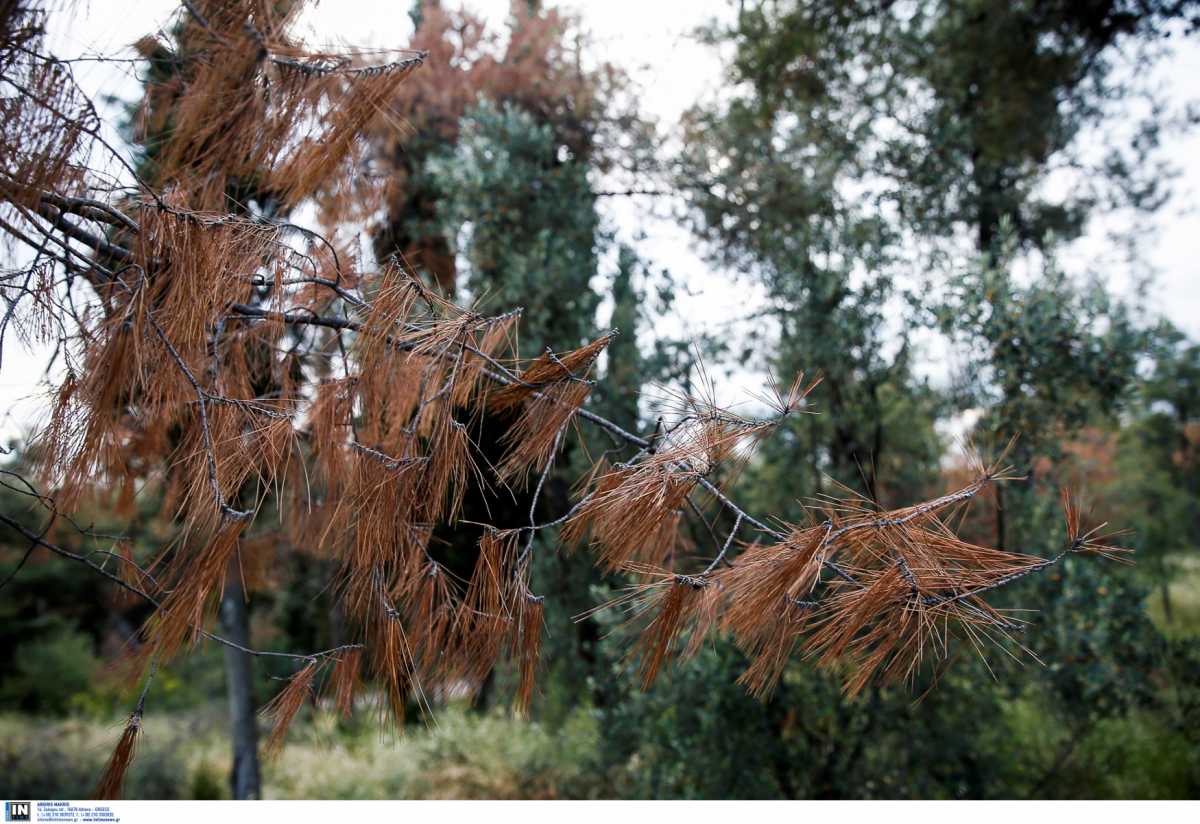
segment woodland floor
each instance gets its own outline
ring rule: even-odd
[[[328,710],[306,711],[291,729],[285,750],[264,763],[264,795],[269,798],[397,799],[610,797],[620,794],[620,765],[604,765],[608,774],[595,763],[599,731],[587,710],[576,711],[557,731],[501,712],[485,714],[454,706],[438,711],[429,723],[410,724],[401,735],[381,724],[369,708],[347,723]],[[11,714],[0,715],[0,794],[6,797],[87,798],[124,723],[124,718],[83,707],[71,718],[48,718]],[[128,778],[127,798],[227,798],[228,753],[223,702],[211,701],[162,716],[148,715],[139,752]],[[1168,797],[1188,776],[1174,774],[1196,760],[1191,753],[1170,754],[1179,741],[1152,718],[1136,712],[1096,728],[1082,744],[1077,762],[1083,771],[1088,763],[1130,765],[1090,782],[1095,797]],[[1179,559],[1171,592],[1173,621],[1166,623],[1159,593],[1147,597],[1146,611],[1169,635],[1200,636],[1200,558]],[[1006,721],[1014,734],[1036,748],[1048,721],[1033,702],[1013,701]]]

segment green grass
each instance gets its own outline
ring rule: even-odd
[[[1171,621],[1167,619],[1161,591],[1156,589],[1147,597],[1146,606],[1148,614],[1163,633],[1169,637],[1175,638],[1200,636],[1200,553],[1178,555],[1171,559],[1172,578],[1168,590],[1171,607]]]

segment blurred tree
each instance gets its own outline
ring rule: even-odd
[[[602,241],[588,164],[562,153],[552,127],[510,100],[496,105],[485,96],[465,111],[457,127],[457,139],[434,152],[424,164],[432,183],[426,194],[435,207],[447,251],[455,259],[456,289],[485,308],[523,307],[520,351],[527,357],[538,357],[552,341],[577,346],[595,336],[600,295],[592,288]],[[551,615],[566,624],[588,606],[590,566],[582,556],[567,558],[557,551],[557,539],[548,534],[535,539],[534,576],[538,592],[549,596]],[[595,628],[589,620],[574,625],[573,631],[547,640],[547,658],[555,662],[550,672],[552,693],[560,696],[584,693],[594,657]],[[484,487],[468,489],[465,505],[467,519],[516,526],[529,524],[534,482],[499,501],[492,500]],[[543,485],[533,516],[547,521],[569,506],[571,472],[579,468],[572,437]],[[512,417],[489,415],[480,420],[474,440],[484,461],[494,465],[503,457],[502,441]],[[439,534],[450,554],[472,559],[478,534],[459,526]],[[561,718],[566,699],[550,710]],[[485,690],[480,704],[486,707],[489,693]]]
[[[941,331],[958,344],[963,355],[963,370],[956,378],[960,403],[982,410],[974,431],[993,445],[1012,442],[1011,459],[1027,477],[998,495],[994,539],[1000,546],[1019,546],[1037,540],[1037,525],[1024,523],[1040,481],[1052,498],[1065,480],[1050,470],[1062,455],[1062,445],[1090,421],[1109,420],[1127,404],[1136,378],[1136,367],[1147,340],[1125,304],[1111,296],[1098,280],[1080,286],[1060,270],[1047,252],[1039,275],[1023,287],[1013,274],[1013,248],[1009,244],[996,258],[986,257],[980,267],[951,278],[947,295],[937,310]],[[1039,464],[1037,458],[1050,458],[1049,463]],[[1043,465],[1049,474],[1041,478]]]
[[[884,47],[867,36],[880,27],[879,12],[853,3],[743,4],[733,28],[708,30],[710,41],[734,47],[728,78],[734,93],[693,108],[688,115],[676,180],[689,203],[695,227],[715,261],[745,273],[764,287],[767,301],[748,334],[770,369],[785,373],[819,364],[823,381],[810,398],[821,416],[801,416],[777,447],[775,459],[794,477],[802,472],[801,495],[827,492],[822,476],[828,473],[876,500],[886,491],[917,495],[921,479],[879,476],[890,468],[914,469],[914,458],[928,470],[938,451],[932,432],[933,397],[914,380],[910,360],[911,336],[920,317],[908,310],[896,278],[905,269],[904,236],[878,172],[870,167],[879,146],[874,106],[893,91],[877,69],[889,58]],[[923,434],[915,435],[914,420],[922,420]],[[895,414],[900,407],[919,414]]]
[[[637,338],[644,326],[645,300],[643,290],[647,274],[633,247],[623,243],[618,246],[616,266],[610,291],[612,306],[607,327],[620,331],[620,336],[609,345],[605,369],[605,379],[599,388],[606,414],[614,421],[629,429],[637,429],[640,423],[639,398],[650,375],[657,373],[656,364],[648,362],[639,349]]]
[[[1118,493],[1114,498],[1130,524],[1139,553],[1139,566],[1148,572],[1159,591],[1166,621],[1174,621],[1170,589],[1172,562],[1185,553],[1193,557],[1200,544],[1200,388],[1200,346],[1190,341],[1177,329],[1166,322],[1154,331],[1150,353],[1152,368],[1142,387],[1132,418],[1121,430],[1117,459]]]
[[[372,138],[382,173],[387,176],[387,218],[374,234],[375,253],[381,260],[398,253],[448,292],[458,285],[452,235],[447,237],[444,193],[429,161],[455,151],[467,112],[485,100],[497,109],[524,112],[537,126],[548,128],[536,140],[552,142],[549,163],[573,162],[573,168],[606,171],[629,158],[631,147],[648,151],[648,128],[623,90],[627,81],[619,69],[604,63],[586,70],[581,55],[585,40],[575,17],[525,0],[513,0],[508,22],[503,32],[490,31],[481,19],[465,11],[449,11],[439,2],[415,0],[411,14],[415,28],[410,47],[428,52],[425,70],[398,88],[391,101],[389,116],[381,119]],[[393,127],[396,121],[407,124],[402,134]]]
[[[485,100],[464,114],[457,143],[430,158],[426,167],[439,188],[438,210],[451,251],[466,269],[457,286],[487,308],[521,306],[525,338],[521,349],[526,356],[537,356],[551,340],[573,348],[594,336],[599,296],[590,286],[597,272],[600,242],[598,216],[585,162],[560,158],[551,127],[508,102],[499,107]]]
[[[1143,69],[1156,57],[1161,35],[1196,20],[1196,3],[992,3],[951,0],[898,4],[831,0],[824,2],[743,2],[731,27],[710,26],[704,33],[711,43],[729,49],[728,90],[688,112],[676,179],[712,259],[762,284],[768,301],[749,334],[769,365],[782,370],[820,364],[825,381],[810,398],[822,415],[799,419],[747,469],[743,491],[774,511],[799,512],[794,499],[823,492],[822,472],[855,482],[857,491],[895,503],[938,484],[942,447],[932,425],[954,408],[983,408],[975,431],[997,446],[1021,434],[1010,459],[1031,478],[995,508],[994,532],[979,539],[1051,554],[1059,537],[1047,518],[1061,475],[1038,457],[1061,457],[1061,443],[1088,422],[1108,421],[1127,404],[1145,342],[1129,308],[1112,298],[1098,280],[1080,285],[1055,266],[1054,250],[1080,234],[1089,217],[1102,211],[1150,212],[1164,202],[1166,177],[1154,154],[1166,122],[1160,109],[1097,149],[1096,131],[1142,91],[1116,65],[1121,54]],[[1144,702],[1161,639],[1141,614],[1139,595],[1126,579],[1073,567],[1041,583],[1053,606],[1029,647],[1071,659],[1091,676],[1086,688],[1056,670],[1040,684],[1075,740],[1102,720]],[[912,377],[909,352],[919,329],[931,324],[958,345],[966,368],[945,397]],[[975,688],[976,711],[996,720],[1003,693]],[[642,723],[653,723],[655,698],[620,705]],[[1052,765],[1030,769],[1029,792],[1054,779]],[[1072,170],[1080,176],[1064,198],[1047,182]],[[981,767],[963,779],[975,794],[994,784]],[[995,721],[980,721],[980,738],[996,739]],[[1029,259],[1036,268],[1032,279],[1014,274]],[[774,699],[758,712],[764,718],[776,712]],[[955,272],[947,282],[934,276],[947,266]],[[917,734],[901,724],[901,739]]]
[[[770,1],[741,3],[733,25],[706,29],[709,41],[733,47],[727,78],[736,92],[691,110],[677,179],[691,204],[697,229],[722,263],[747,271],[767,287],[769,316],[778,328],[777,361],[821,363],[827,383],[813,398],[832,420],[829,439],[848,466],[831,466],[838,478],[862,477],[867,492],[878,491],[875,468],[888,452],[878,387],[905,383],[907,340],[933,303],[929,273],[947,263],[960,271],[964,253],[982,256],[968,294],[980,304],[950,301],[955,329],[971,331],[982,316],[991,318],[990,330],[970,333],[983,345],[973,350],[971,377],[994,377],[1001,394],[1036,392],[1028,376],[997,362],[1013,344],[1011,314],[1027,296],[1009,279],[1016,251],[1047,250],[1079,235],[1089,216],[1099,211],[1151,212],[1163,202],[1168,177],[1154,155],[1167,122],[1155,106],[1131,136],[1120,130],[1098,152],[1095,128],[1143,92],[1134,73],[1117,70],[1119,56],[1144,69],[1160,54],[1161,37],[1200,20],[1200,5],[1193,2],[989,2],[938,0],[899,4],[838,0],[804,3]],[[1128,331],[1129,322],[1096,285],[1074,298],[1062,275],[1050,271],[1052,299],[1090,302]],[[1095,376],[1090,394],[1113,398],[1128,352],[1100,376],[1079,375],[1076,384]],[[906,278],[917,313],[905,313],[895,286]],[[1065,198],[1046,182],[1073,171],[1076,175]],[[1049,353],[1027,338],[1018,343],[1043,362]],[[1033,423],[1027,416],[1009,423],[1011,430]],[[1046,346],[1068,346],[1068,340],[1043,339]]]
[[[536,3],[514,0],[506,26],[495,32],[467,11],[451,12],[438,3],[414,2],[412,47],[430,52],[424,71],[397,89],[390,109],[412,127],[400,140],[387,118],[375,139],[377,160],[388,176],[386,219],[373,233],[376,256],[400,255],[443,289],[487,309],[523,308],[520,353],[535,358],[548,346],[570,349],[595,336],[601,299],[600,260],[609,243],[598,215],[594,183],[620,163],[634,163],[649,153],[648,128],[625,93],[627,81],[621,70],[603,63],[585,71],[581,55],[586,41],[577,19]],[[593,573],[584,557],[560,553],[554,531],[536,538],[534,570],[538,591],[548,595],[548,617],[567,623],[591,604]],[[632,251],[620,258],[613,294],[625,313],[608,362],[623,370],[620,384],[603,387],[605,411],[633,412],[623,423],[637,429],[637,396],[642,380],[629,304],[637,299],[629,281]],[[554,662],[547,689],[566,698],[555,702],[562,711],[594,680],[597,627],[588,619],[576,622],[572,631],[547,638],[547,659]],[[569,505],[571,485],[590,453],[606,446],[588,436],[581,454],[571,437],[543,485],[534,516],[551,519]],[[473,485],[465,496],[466,519],[516,527],[529,524],[534,482],[497,501],[485,485]],[[511,417],[490,414],[477,421],[472,438],[480,465],[497,464]],[[444,558],[459,558],[469,573],[478,532],[460,527],[438,532]]]

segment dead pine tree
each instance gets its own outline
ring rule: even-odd
[[[421,52],[365,57],[312,51],[290,35],[299,2],[189,0],[181,7],[171,43],[145,39],[136,48],[163,75],[150,86],[134,126],[152,148],[140,165],[106,139],[97,109],[75,81],[73,64],[45,53],[43,12],[30,3],[4,3],[0,25],[0,79],[7,111],[0,125],[0,227],[6,246],[4,330],[29,343],[55,343],[64,374],[32,450],[37,471],[10,483],[42,517],[0,519],[35,550],[78,564],[146,606],[148,616],[127,644],[137,673],[211,642],[225,648],[238,749],[235,795],[258,794],[258,746],[250,660],[270,656],[293,667],[289,683],[269,706],[271,750],[285,746],[289,722],[318,694],[347,714],[369,695],[398,723],[413,702],[427,710],[438,695],[479,690],[501,659],[510,661],[520,677],[514,707],[523,713],[535,698],[545,601],[530,578],[536,536],[560,529],[563,543],[589,546],[599,568],[626,576],[630,588],[606,607],[624,608],[639,637],[633,651],[646,689],[671,659],[693,655],[708,637],[731,637],[752,662],[740,680],[756,695],[770,692],[793,653],[843,674],[850,694],[876,679],[903,681],[947,659],[956,640],[1006,644],[1022,622],[988,602],[995,591],[1080,553],[1120,559],[1124,552],[1084,526],[1068,497],[1062,551],[1048,559],[972,544],[955,534],[955,513],[1016,473],[1000,458],[975,461],[975,481],[940,498],[890,512],[861,500],[830,501],[796,525],[746,511],[720,484],[791,416],[805,412],[809,381],[773,388],[768,415],[749,419],[686,395],[647,433],[632,432],[589,410],[593,367],[612,336],[523,362],[515,348],[520,309],[488,314],[450,300],[395,260],[373,264],[356,251],[354,223],[375,212],[382,193],[360,171],[367,130],[388,122],[387,101],[427,57]],[[340,642],[330,649],[280,652],[255,648],[245,612],[245,591],[265,585],[255,571],[255,546],[316,553],[333,568]],[[509,484],[533,491],[528,525],[483,528],[470,575],[453,575],[430,540],[435,527],[459,526],[464,493],[472,484],[502,496]],[[100,506],[132,521],[145,495],[160,495],[173,532],[152,560],[140,563],[120,544],[97,555],[74,515]],[[532,516],[556,457],[579,427],[598,427],[623,447],[587,472],[567,510],[539,524]],[[98,793],[118,794],[144,714],[155,708],[144,687]],[[691,553],[675,553],[683,520],[705,514],[721,512],[732,529]],[[479,420],[490,412],[512,418],[495,466],[475,461]],[[288,223],[288,214],[305,204],[319,205],[322,232]]]

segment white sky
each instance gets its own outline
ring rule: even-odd
[[[690,30],[714,16],[730,19],[732,4],[719,0],[567,0],[554,5],[579,12],[592,37],[595,57],[626,67],[638,85],[642,109],[669,130],[687,106],[721,85],[721,65],[715,53],[689,39]],[[1200,211],[1196,207],[1200,186],[1200,128],[1167,144],[1169,154],[1182,171],[1174,198],[1156,218],[1148,256],[1160,274],[1150,304],[1195,337],[1200,337]],[[667,267],[694,294],[680,299],[680,320],[684,331],[699,331],[706,325],[750,310],[755,299],[744,283],[734,283],[727,273],[713,271],[697,253],[697,243],[684,228],[651,215],[633,198],[609,198],[604,201],[606,216],[626,240],[644,234],[636,248],[656,268]],[[82,0],[55,31],[54,47],[59,56],[104,55],[130,56],[129,43],[163,25],[178,7],[177,0]],[[411,33],[410,0],[323,0],[303,20],[313,40],[374,47],[403,46]],[[26,427],[42,408],[42,402],[31,398],[44,366],[44,353],[18,354],[15,340],[6,341],[0,392],[0,433],[5,439]],[[1200,45],[1195,37],[1176,43],[1176,52],[1158,69],[1156,79],[1179,104],[1200,100]],[[128,70],[100,67],[80,72],[81,81],[94,96],[110,94],[133,99],[139,90]],[[1111,247],[1097,228],[1076,245],[1075,257],[1083,262],[1111,259]],[[508,14],[509,0],[469,0],[462,4],[499,26]],[[1123,288],[1127,275],[1115,264],[1111,277],[1115,288]]]

